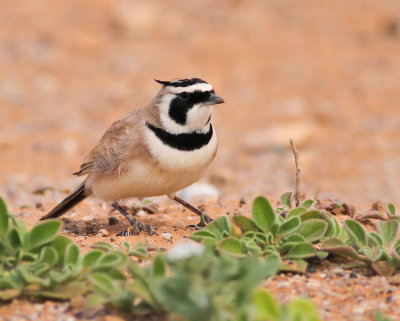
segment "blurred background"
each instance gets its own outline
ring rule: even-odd
[[[2,0],[0,6],[0,192],[14,207],[32,203],[34,189],[49,186],[59,189],[71,189],[80,181],[71,174],[112,122],[128,111],[146,105],[160,88],[152,79],[169,80],[178,77],[200,77],[211,83],[227,103],[217,107],[213,121],[220,140],[219,154],[204,180],[217,186],[222,194],[222,201],[263,194],[276,199],[283,192],[293,188],[295,174],[294,161],[289,146],[289,137],[293,137],[299,149],[303,180],[302,189],[306,194],[339,197],[366,208],[374,200],[399,202],[400,187],[400,0],[313,1],[309,0],[218,0],[189,1],[109,0],[38,0],[34,1]]]

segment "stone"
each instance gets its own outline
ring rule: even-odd
[[[161,237],[169,241],[172,239],[172,234],[170,233],[164,232],[160,234]]]
[[[98,232],[98,234],[99,234],[103,237],[108,237],[110,234],[108,230],[104,229],[100,229]]]
[[[179,196],[187,202],[192,203],[190,204],[201,202],[218,202],[220,198],[220,191],[214,186],[210,184],[204,183],[195,183],[190,186],[186,188],[179,192]]]

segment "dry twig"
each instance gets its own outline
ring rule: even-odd
[[[297,208],[300,204],[300,183],[301,173],[300,169],[299,160],[298,151],[292,138],[290,141],[291,147],[294,155],[295,161],[296,171],[296,175],[295,194],[295,200],[296,206]]]

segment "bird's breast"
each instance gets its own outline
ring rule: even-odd
[[[150,125],[147,125],[145,132],[145,140],[150,153],[154,159],[162,169],[176,171],[201,169],[208,166],[214,158],[217,150],[217,137],[211,125],[209,127],[209,131],[202,133],[196,133],[170,134],[160,129]]]

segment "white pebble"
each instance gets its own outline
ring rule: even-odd
[[[160,234],[161,237],[167,240],[171,240],[172,238],[172,234],[170,233],[164,232]]]
[[[179,228],[184,227],[185,223],[184,225],[184,222],[180,219],[176,221],[174,225],[174,227],[175,227]]]
[[[179,193],[182,198],[187,202],[191,203],[204,202],[218,202],[220,198],[220,191],[214,186],[210,184],[202,183],[195,183],[190,186],[184,189]]]
[[[109,234],[108,230],[104,229],[100,229],[98,232],[98,234],[102,235],[101,236],[105,237],[109,236]]]
[[[136,213],[136,216],[140,217],[144,217],[148,215],[144,212],[146,211],[140,210]]]

